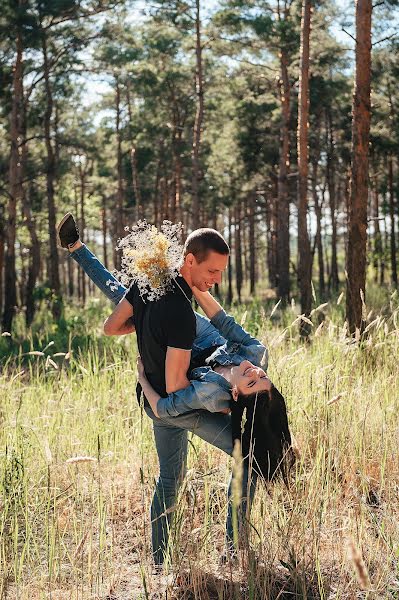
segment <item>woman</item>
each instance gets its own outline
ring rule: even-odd
[[[269,481],[280,472],[286,480],[286,466],[293,463],[293,455],[284,399],[270,381],[260,365],[267,367],[267,350],[263,344],[244,330],[231,316],[227,315],[220,305],[209,293],[193,289],[194,296],[208,318],[196,314],[197,334],[192,351],[192,362],[189,374],[190,383],[188,387],[161,398],[150,385],[139,361],[138,367],[140,384],[155,416],[162,418],[169,418],[199,409],[215,412],[232,412],[232,437],[241,441],[244,460],[251,465],[254,472]],[[123,298],[127,290],[101,263],[79,239],[70,251],[73,258],[106,296],[116,304]],[[244,410],[246,410],[246,423],[241,432]]]

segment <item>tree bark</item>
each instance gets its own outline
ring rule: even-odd
[[[255,237],[255,193],[251,192],[249,196],[249,257],[250,287],[250,291],[251,295],[255,295],[256,275],[256,260]]]
[[[396,288],[398,287],[397,262],[396,257],[395,220],[395,202],[393,174],[393,157],[390,153],[388,160],[388,185],[389,203],[390,225],[390,246],[391,278],[393,286]]]
[[[80,221],[80,236],[84,240],[86,231],[85,208],[85,196],[86,178],[88,165],[86,156],[84,155],[79,157],[78,173],[79,175],[79,186]],[[80,287],[81,291],[81,300],[83,305],[85,305],[86,299],[86,285],[87,279],[83,270],[84,269],[79,269],[80,279],[81,277],[81,283]]]
[[[241,302],[241,292],[243,279],[242,260],[242,252],[241,235],[240,228],[241,212],[240,201],[238,201],[235,207],[235,260],[236,280],[236,284],[237,294],[239,302]]]
[[[370,118],[371,45],[371,34],[372,4],[371,0],[356,0],[356,63],[355,86],[353,99],[352,144],[352,164],[349,199],[349,212],[347,258],[347,279],[346,314],[350,333],[354,334],[358,329],[361,333],[365,324],[365,315],[363,310],[363,303],[365,296],[366,271],[367,227],[368,173]]]
[[[279,297],[284,301],[289,301],[290,289],[289,266],[290,260],[289,225],[289,207],[288,184],[289,154],[289,131],[290,109],[290,88],[288,74],[288,59],[286,51],[282,48],[280,52],[280,67],[281,71],[280,90],[281,109],[282,113],[280,131],[280,146],[278,188],[277,252],[278,292]]]
[[[373,257],[374,279],[375,284],[378,284],[379,280],[382,256],[382,239],[379,220],[380,218],[379,204],[378,173],[378,167],[375,163],[374,166],[373,185],[371,190],[373,201],[373,208],[372,212],[374,225],[373,230],[374,235],[373,244]]]
[[[273,187],[270,196],[266,196],[265,201],[265,218],[267,230],[267,251],[268,273],[269,283],[272,288],[276,288],[278,284],[277,265],[277,221],[278,217],[277,212],[278,202],[277,204],[278,192],[278,176],[274,177],[272,176]]]
[[[107,242],[107,226],[106,203],[106,197],[104,194],[102,197],[102,208],[101,212],[102,220],[102,230],[103,252],[103,259],[104,265],[108,270],[108,265]]]
[[[142,200],[141,192],[138,173],[136,147],[134,140],[132,122],[133,124],[129,82],[126,83],[126,92],[128,112],[130,137],[131,148],[130,153],[130,159],[132,179],[132,184],[135,198],[136,208],[136,220],[144,219]]]
[[[200,180],[200,164],[199,157],[204,114],[204,96],[203,73],[201,34],[200,0],[195,0],[195,7],[196,15],[195,19],[196,35],[196,78],[195,76],[197,102],[195,119],[193,133],[192,156],[192,219],[193,229],[199,226],[200,222],[199,188]]]
[[[57,247],[56,234],[56,213],[54,197],[55,195],[54,186],[56,174],[56,163],[54,150],[51,138],[51,124],[53,109],[53,98],[50,80],[50,67],[48,57],[48,53],[46,31],[42,28],[42,44],[43,60],[44,78],[46,97],[46,106],[44,118],[44,131],[47,156],[46,175],[47,202],[48,210],[49,257],[51,257],[49,261],[49,282],[53,295],[51,306],[53,318],[57,321],[61,317],[62,307],[60,293],[59,260]]]
[[[319,292],[320,300],[323,301],[325,294],[325,278],[324,259],[323,250],[322,233],[321,229],[322,225],[322,203],[320,203],[317,187],[318,167],[319,156],[316,162],[316,157],[313,163],[312,182],[312,192],[315,209],[317,227],[315,244],[316,242],[318,260],[319,282]]]
[[[328,191],[332,233],[331,242],[331,268],[329,276],[329,288],[336,292],[338,291],[339,283],[337,253],[337,237],[336,198],[335,173],[336,164],[333,125],[331,111],[329,110],[326,117],[327,148],[327,163],[326,167]]]
[[[16,278],[15,257],[16,223],[17,204],[22,192],[21,181],[21,159],[20,154],[21,148],[20,143],[22,138],[21,131],[21,123],[23,107],[23,46],[21,33],[19,31],[16,38],[16,56],[13,70],[12,95],[12,102],[10,118],[10,138],[11,144],[9,164],[9,180],[8,213],[6,232],[6,245],[4,283],[4,309],[2,323],[3,331],[11,332],[13,319],[15,315],[16,301]]]
[[[312,267],[310,243],[307,225],[308,199],[307,189],[308,169],[309,89],[309,54],[311,7],[310,0],[303,0],[302,5],[301,32],[300,65],[299,97],[298,102],[298,130],[297,137],[298,159],[298,285],[300,293],[301,310],[302,314],[309,315],[312,301],[311,280]],[[310,326],[305,321],[301,321],[300,328],[301,337],[307,337],[310,332]]]
[[[123,198],[123,187],[122,164],[122,148],[121,125],[121,95],[119,77],[115,76],[116,91],[115,96],[116,124],[117,152],[117,204],[115,228],[115,237],[116,237],[114,245],[116,246],[117,240],[123,237],[124,229]],[[120,269],[121,263],[121,252],[115,252],[115,265],[116,269]]]
[[[3,304],[3,278],[4,270],[5,242],[5,238],[4,217],[2,208],[0,205],[0,314],[2,314]]]
[[[231,305],[233,300],[233,296],[232,273],[232,263],[231,258],[228,263],[228,286],[227,301],[228,305]],[[232,208],[230,205],[228,208],[228,241],[230,249],[232,248]]]
[[[29,187],[25,186],[22,190],[22,201],[23,215],[29,232],[30,240],[28,276],[25,291],[25,303],[26,311],[25,315],[26,325],[29,328],[33,321],[35,312],[35,306],[34,291],[39,274],[40,268],[40,241],[36,229],[36,224],[31,209],[31,203],[29,197]],[[25,176],[28,157],[28,146],[25,142],[22,147],[22,174]],[[26,119],[26,106],[24,106],[22,131],[25,141],[27,136]]]

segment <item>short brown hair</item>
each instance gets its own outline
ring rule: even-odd
[[[195,257],[198,263],[205,261],[210,251],[213,251],[222,255],[227,255],[230,253],[230,249],[223,237],[218,231],[210,228],[201,228],[193,231],[187,238],[184,246],[183,257],[187,256],[187,254],[192,253]]]

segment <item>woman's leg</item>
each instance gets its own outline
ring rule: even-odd
[[[125,294],[127,290],[111,273],[89,249],[83,244],[78,248],[69,254],[83,269],[88,276],[93,282],[114,304],[118,304]]]

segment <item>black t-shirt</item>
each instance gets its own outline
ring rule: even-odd
[[[146,375],[153,388],[162,396],[166,396],[165,369],[167,346],[182,349],[191,350],[196,333],[196,320],[191,304],[192,293],[190,288],[183,277],[179,276],[173,283],[173,289],[156,301],[147,301],[141,297],[137,284],[133,284],[125,296],[126,300],[132,305],[139,352],[143,363]]]

